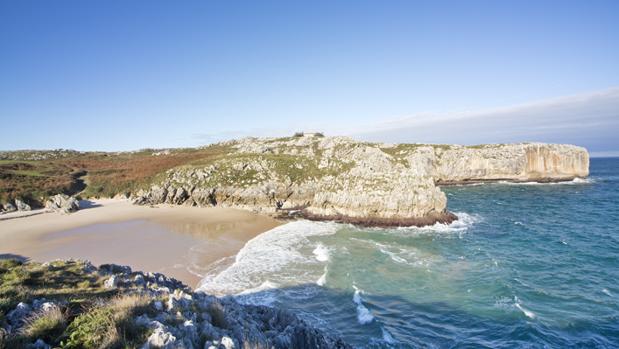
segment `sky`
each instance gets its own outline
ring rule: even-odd
[[[345,135],[384,142],[479,143],[531,141],[573,143],[587,147],[593,154],[619,154],[619,54],[619,1],[285,1],[63,1],[0,0],[0,149],[40,149],[117,150],[196,146],[227,139],[249,136],[285,136],[297,131],[321,131],[329,135]]]

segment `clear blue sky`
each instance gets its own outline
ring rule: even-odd
[[[45,148],[70,148],[84,150],[124,150],[152,147],[193,146],[231,137],[286,134],[295,130],[322,130],[332,134],[373,130],[373,125],[421,114],[437,114],[490,109],[603,90],[619,86],[619,1],[246,1],[18,1],[0,0],[0,149]],[[618,150],[619,144],[608,144],[597,150]],[[485,142],[473,132],[469,142]]]

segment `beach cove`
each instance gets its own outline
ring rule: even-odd
[[[28,216],[11,218],[8,214],[1,217],[0,224],[0,258],[21,257],[40,262],[70,258],[90,260],[94,264],[114,263],[128,265],[137,270],[163,273],[182,281],[190,287],[196,287],[209,265],[223,258],[233,256],[252,238],[281,224],[275,219],[241,210],[225,208],[204,208],[162,205],[154,206],[136,206],[126,200],[112,199],[101,199],[82,203],[86,208],[68,215],[48,212]]]

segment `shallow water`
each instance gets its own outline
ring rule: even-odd
[[[524,347],[619,347],[619,169],[619,159],[592,159],[590,180],[560,184],[492,184],[443,188],[449,197],[449,209],[459,216],[460,220],[449,226],[438,225],[425,228],[369,229],[340,224],[299,221],[281,226],[250,240],[235,258],[222,259],[202,282],[202,289],[219,294],[234,293],[241,302],[264,304],[288,308],[326,331],[339,335],[356,346],[369,348],[450,347],[484,347],[501,348]]]

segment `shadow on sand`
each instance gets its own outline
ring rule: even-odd
[[[7,260],[11,259],[16,260],[22,262],[26,262],[30,261],[30,258],[28,257],[23,256],[9,253],[0,253],[0,260]]]
[[[80,209],[81,210],[94,208],[102,206],[101,204],[96,203],[93,201],[84,199],[79,201]]]

